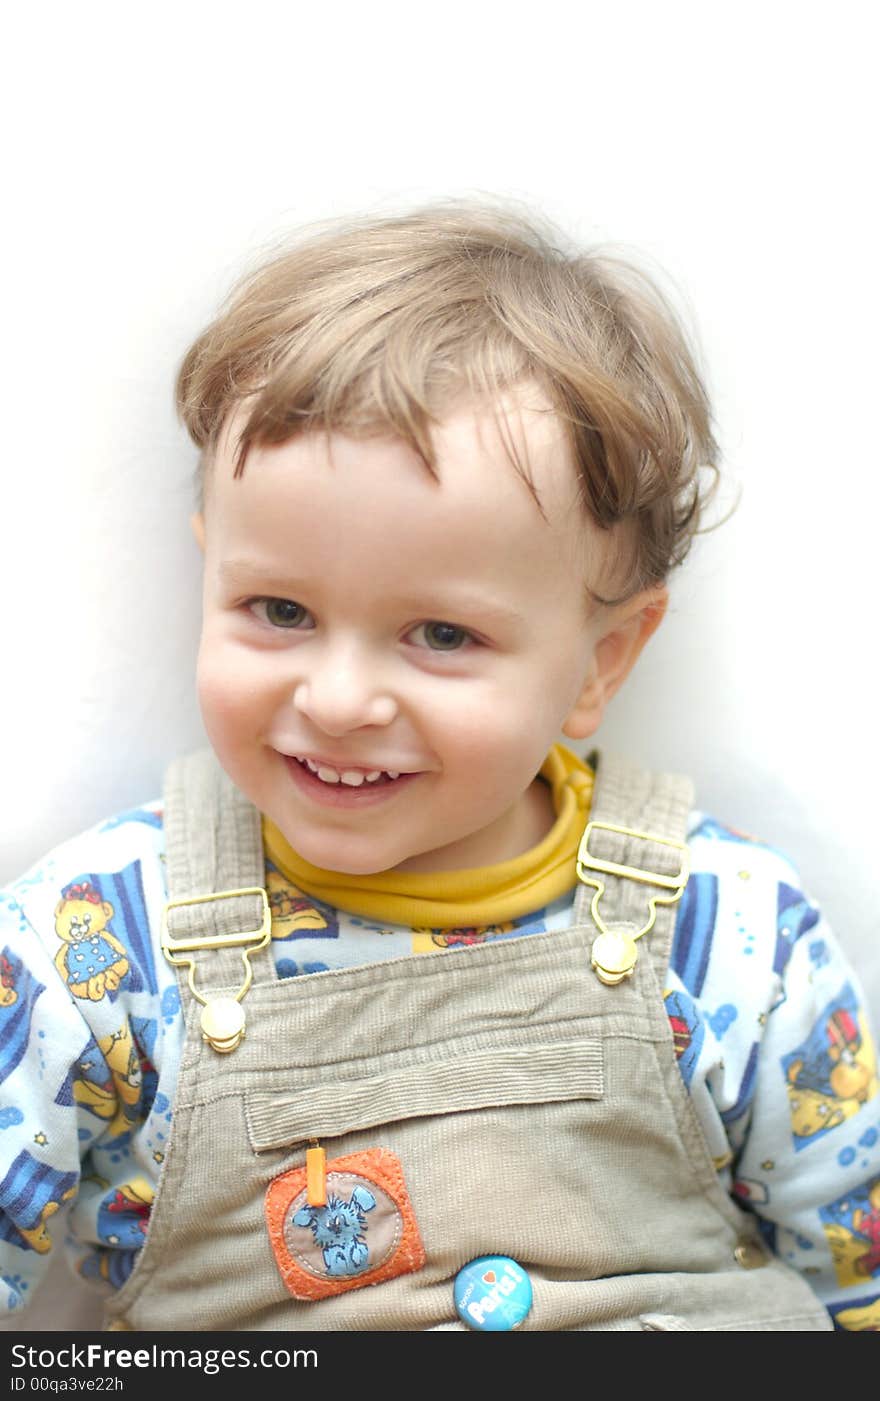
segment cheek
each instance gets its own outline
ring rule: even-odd
[[[216,732],[232,730],[252,718],[261,701],[262,690],[255,675],[256,668],[248,662],[248,658],[209,639],[203,641],[199,654],[196,677],[199,703],[209,736]]]
[[[543,687],[521,677],[507,685],[464,692],[441,707],[433,707],[429,731],[443,757],[446,770],[454,768],[463,775],[481,774],[490,782],[505,784],[511,780],[529,782],[557,736],[563,717],[563,704]]]
[[[482,731],[485,758],[491,760],[500,776],[502,771],[510,775],[525,774],[529,780],[537,772],[553,744],[560,739],[562,728],[584,683],[579,664],[560,666],[556,658],[549,657],[529,674],[522,673],[518,684],[505,690],[494,713],[487,711]]]
[[[222,714],[228,703],[228,686],[225,671],[221,664],[217,649],[203,639],[199,651],[196,673],[196,681],[198,700],[204,717]]]

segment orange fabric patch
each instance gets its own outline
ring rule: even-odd
[[[326,1162],[326,1206],[310,1206],[307,1199],[307,1174],[305,1165],[284,1173],[270,1183],[265,1197],[265,1211],[273,1254],[286,1288],[295,1298],[313,1301],[420,1270],[427,1259],[398,1157],[387,1149],[375,1148]]]

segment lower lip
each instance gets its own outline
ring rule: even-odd
[[[285,755],[284,762],[299,791],[318,803],[331,808],[355,809],[364,806],[374,806],[390,800],[419,777],[418,773],[400,774],[397,779],[370,783],[364,782],[358,786],[345,785],[341,781],[335,784],[326,783],[296,759]]]

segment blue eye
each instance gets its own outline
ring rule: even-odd
[[[288,629],[300,627],[309,615],[303,606],[291,600],[276,598],[255,600],[252,606],[262,613],[268,623],[274,627]]]
[[[422,625],[427,646],[433,650],[448,651],[459,649],[469,638],[470,634],[462,628],[440,621],[433,621]]]

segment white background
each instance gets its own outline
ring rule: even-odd
[[[506,195],[539,208],[579,240],[609,242],[666,269],[698,331],[736,516],[702,543],[674,585],[672,613],[617,702],[600,739],[653,765],[692,772],[704,808],[791,851],[880,1007],[877,708],[878,364],[876,8],[870,3],[584,3],[569,0],[354,4],[152,3],[32,4],[5,21],[3,37],[4,224],[2,516],[2,627],[0,880],[15,876],[56,842],[114,811],[158,794],[166,761],[202,741],[192,679],[199,610],[197,553],[188,531],[195,453],[173,416],[172,381],[181,355],[242,269],[292,226],[338,213],[393,210],[441,195]]]

